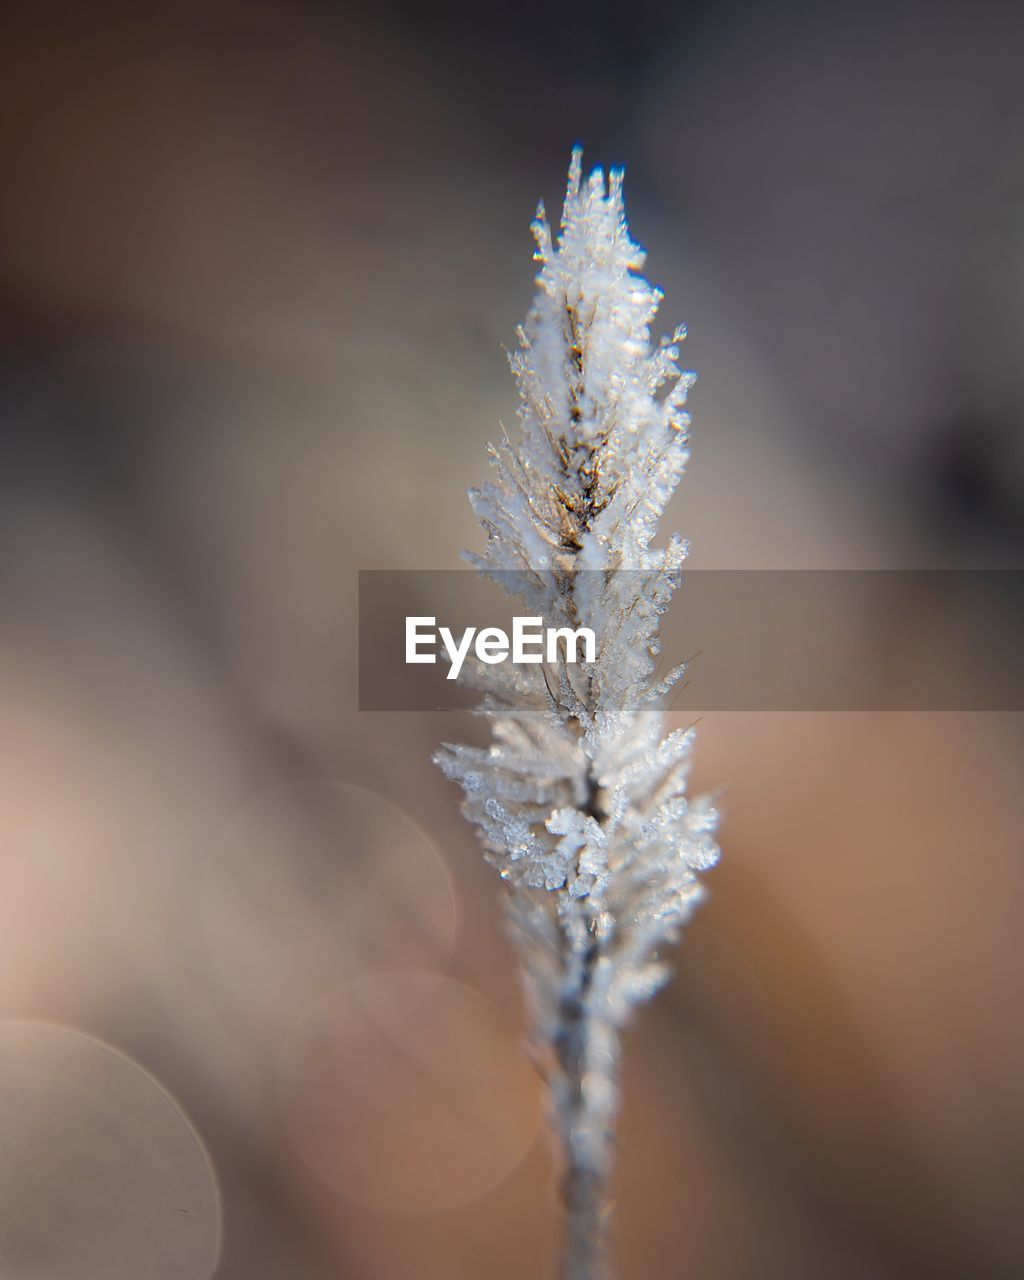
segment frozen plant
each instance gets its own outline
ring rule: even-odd
[[[594,628],[598,644],[594,663],[465,668],[483,691],[479,711],[491,721],[491,746],[445,745],[435,760],[465,790],[464,814],[478,826],[485,854],[507,885],[507,907],[521,952],[537,1042],[564,1160],[566,1227],[563,1280],[598,1280],[609,1275],[606,1242],[613,1127],[618,1104],[620,1030],[634,1004],[649,997],[667,977],[658,952],[676,936],[702,894],[697,875],[717,862],[716,811],[710,799],[686,796],[693,729],[666,732],[662,696],[683,670],[655,679],[659,619],[675,590],[687,546],[676,536],[663,549],[650,546],[661,514],[683,472],[688,457],[685,400],[694,377],[677,365],[683,328],[654,345],[650,331],[662,294],[638,274],[646,255],[630,238],[624,214],[621,171],[596,169],[584,182],[580,149],[573,152],[557,242],[540,206],[533,228],[540,267],[536,296],[510,360],[519,398],[519,433],[491,450],[494,479],[469,494],[488,541],[483,554],[466,557],[551,625]]]

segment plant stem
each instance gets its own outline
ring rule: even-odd
[[[615,1084],[610,1075],[617,1060],[617,1033],[609,1025],[599,1023],[589,1008],[589,997],[600,949],[587,908],[576,902],[565,923],[569,965],[575,981],[561,1003],[561,1026],[556,1045],[559,1073],[557,1106],[565,1163],[562,1191],[566,1217],[561,1280],[611,1280],[607,1249],[607,1225],[610,1214],[609,1187],[611,1160],[611,1112],[602,1099],[611,1096]],[[581,952],[579,945],[580,933],[587,941]],[[593,1089],[600,1076],[598,1096]]]
[[[612,1280],[607,1258],[605,1223],[607,1215],[607,1197],[603,1178],[596,1178],[592,1172],[571,1164],[565,1178],[564,1189],[566,1220],[561,1276],[561,1280]]]

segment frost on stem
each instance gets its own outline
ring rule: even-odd
[[[654,345],[649,334],[662,294],[638,274],[646,256],[629,234],[624,214],[621,170],[582,177],[582,154],[574,150],[559,235],[554,241],[542,206],[533,225],[539,265],[536,296],[510,361],[519,396],[519,434],[491,449],[494,478],[469,494],[488,541],[484,553],[466,557],[551,625],[590,626],[599,641],[592,665],[548,664],[503,671],[478,665],[466,674],[480,685],[493,737],[489,749],[447,744],[435,759],[465,790],[464,813],[479,829],[484,852],[508,886],[507,907],[521,950],[540,1060],[545,1070],[565,1162],[566,1280],[593,1280],[607,1275],[604,1239],[612,1133],[619,1092],[619,1030],[633,1005],[651,995],[667,977],[659,949],[675,937],[702,894],[697,875],[715,864],[717,812],[709,799],[686,796],[693,730],[666,733],[659,697],[682,672],[654,680],[659,619],[675,590],[687,546],[676,536],[661,550],[650,546],[660,517],[686,466],[688,416],[683,408],[694,377],[677,365],[683,328]]]

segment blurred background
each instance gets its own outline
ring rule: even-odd
[[[0,1269],[3,1280],[511,1280],[552,1275],[558,1228],[556,1185],[497,889],[430,754],[437,740],[477,732],[457,716],[356,711],[356,571],[361,568],[451,568],[479,540],[464,493],[485,472],[485,443],[516,408],[503,354],[533,290],[529,223],[539,196],[557,214],[572,142],[594,163],[626,164],[630,221],[666,294],[663,324],[688,323],[695,455],[665,524],[691,537],[698,567],[1020,567],[1024,542],[1024,8],[991,0],[755,4],[729,0],[547,9],[391,0],[183,0],[154,4],[41,2],[8,6],[0,42]],[[701,722],[696,785],[725,787],[724,860],[677,957],[677,978],[630,1029],[617,1187],[615,1253],[628,1280],[1024,1276],[1022,726],[1019,714],[706,714]]]

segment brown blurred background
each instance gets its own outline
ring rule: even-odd
[[[590,162],[626,163],[630,220],[667,295],[663,322],[690,324],[695,459],[669,514],[703,567],[1019,567],[1024,536],[1024,8],[1010,3],[680,4],[564,9],[268,0],[73,4],[9,5],[0,47],[0,1278],[23,1280],[293,1280],[514,1280],[551,1275],[558,1211],[496,886],[429,755],[437,739],[473,732],[456,716],[357,713],[354,604],[358,568],[449,567],[478,540],[464,492],[485,470],[484,444],[515,411],[502,353],[532,293],[529,222],[539,195],[556,211],[571,143],[583,140]],[[726,786],[725,859],[678,956],[678,979],[636,1022],[628,1041],[615,1252],[627,1280],[1024,1276],[1022,729],[1019,715],[707,714],[702,719],[697,785]]]

